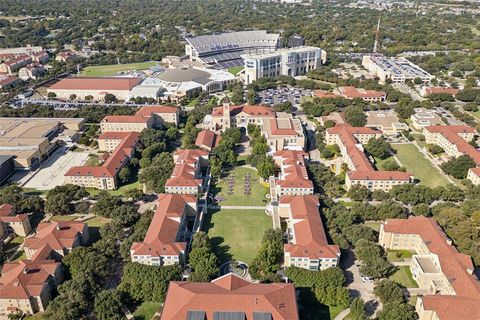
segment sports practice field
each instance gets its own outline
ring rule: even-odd
[[[124,71],[137,70],[145,70],[152,66],[158,64],[154,61],[149,62],[122,64],[107,65],[97,66],[89,66],[81,70],[81,76],[87,76],[91,77],[98,76],[114,76],[118,74],[118,72]]]

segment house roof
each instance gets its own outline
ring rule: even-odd
[[[475,320],[479,319],[480,311],[478,307],[480,303],[480,283],[477,278],[473,273],[475,267],[470,256],[460,253],[451,243],[441,228],[434,219],[421,216],[412,216],[407,219],[387,219],[383,226],[385,232],[389,232],[397,234],[415,234],[419,235],[431,253],[437,255],[442,272],[446,277],[455,291],[456,295],[426,295],[422,298],[424,302],[424,309],[435,310],[440,319],[450,319]],[[450,307],[454,306],[455,312],[452,312]]]
[[[370,90],[368,90],[360,88],[356,88],[352,86],[342,86],[338,88],[338,89],[343,96],[348,99],[363,98],[381,98],[386,96],[386,93],[382,91]]]
[[[164,106],[161,105],[157,106],[145,106],[139,109],[136,113],[136,115],[145,117],[149,117],[154,113],[175,113],[179,111],[179,109],[175,107],[169,106]]]
[[[231,116],[235,116],[241,113],[244,113],[250,116],[263,117],[274,117],[275,115],[274,111],[270,107],[259,105],[252,105],[244,104],[246,105],[234,106],[228,106]],[[213,117],[218,116],[223,116],[224,107],[220,106],[213,109],[212,114]]]
[[[162,313],[161,320],[183,320],[187,319],[187,313],[195,311],[204,312],[204,318],[210,319],[214,319],[214,313],[223,312],[236,312],[243,315],[247,319],[254,319],[254,313],[266,313],[271,315],[271,319],[280,320],[298,320],[298,309],[293,284],[276,283],[270,284],[263,284],[251,283],[233,274],[228,274],[209,283],[191,282],[180,282],[174,281],[170,283]]]
[[[466,133],[476,133],[476,130],[472,127],[467,126],[463,125],[436,125],[423,128],[432,133],[439,133],[452,144],[456,146],[458,151],[471,157],[477,165],[480,165],[480,152],[474,147],[462,138],[459,134]]]
[[[442,87],[429,87],[425,89],[425,91],[427,95],[431,94],[444,93],[454,96],[459,93],[459,89]]]
[[[65,174],[65,176],[83,176],[106,177],[112,178],[116,176],[121,169],[126,159],[132,154],[132,150],[138,142],[140,133],[136,132],[129,132],[122,141],[107,159],[102,166],[76,166],[69,169]],[[109,137],[116,136],[121,136],[121,133],[115,132],[117,133],[109,133],[104,136],[104,140],[108,135]]]
[[[200,157],[208,157],[208,152],[203,150],[189,149],[182,150],[175,151],[174,158],[175,166],[173,170],[170,178],[166,180],[165,187],[176,187],[183,186],[187,187],[200,186],[202,183],[202,179],[196,179],[195,176],[196,170],[199,165]]]
[[[99,140],[122,140],[126,138],[130,133],[128,132],[104,132],[96,139]]]
[[[309,188],[313,190],[313,183],[309,179],[307,171],[305,164],[305,159],[307,158],[307,154],[303,151],[284,150],[278,151],[273,154],[274,159],[280,167],[281,171],[280,177],[276,181],[277,184],[284,188]]]
[[[211,149],[215,148],[219,143],[221,139],[221,136],[210,130],[206,129],[199,132],[196,139],[195,144],[196,146],[206,148],[204,147]]]
[[[329,245],[320,215],[318,210],[319,202],[318,198],[313,195],[307,195],[303,196],[282,196],[280,199],[280,206],[288,204],[290,212],[289,217],[293,227],[294,239],[293,243],[284,244],[284,251],[289,252],[291,257],[307,257],[311,259],[328,258],[338,258],[340,255],[340,248],[336,245]]]
[[[82,236],[85,225],[83,222],[75,221],[50,221],[48,222],[43,222],[38,225],[36,229],[36,233],[31,237],[27,237],[24,241],[24,247],[34,250],[37,250],[46,244],[50,246],[52,250],[62,250],[66,248],[69,249],[73,248],[76,239]]]
[[[40,260],[36,261],[28,260],[21,260],[18,262],[9,262],[5,263],[2,270],[2,274],[0,278],[0,299],[27,299],[40,296],[42,290],[48,279],[55,274],[55,271],[60,267],[60,263],[53,260]]]
[[[178,255],[186,249],[186,242],[177,241],[177,233],[180,226],[181,219],[187,207],[196,207],[196,197],[192,195],[170,194],[162,194],[158,196],[156,212],[153,217],[143,242],[136,242],[131,245],[132,255],[143,255],[160,257],[166,255]]]
[[[49,87],[50,90],[92,90],[99,91],[103,90],[108,91],[113,91],[117,90],[122,91],[129,91],[135,86],[139,84],[142,80],[141,78],[123,77],[68,77],[61,80]]]
[[[6,203],[0,205],[0,217],[3,217],[12,215],[14,213],[14,209],[13,205]]]

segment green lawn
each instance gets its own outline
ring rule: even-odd
[[[12,260],[14,261],[18,261],[26,259],[27,257],[24,250],[19,250],[21,251],[18,251],[15,255]]]
[[[151,320],[154,315],[158,310],[161,306],[161,304],[157,302],[153,302],[148,301],[144,302],[137,308],[133,314],[135,320]]]
[[[77,219],[75,218],[79,218],[77,216],[65,215],[55,215],[50,218],[51,221],[71,221]]]
[[[117,189],[115,190],[107,190],[110,194],[116,196],[120,196],[124,194],[126,190],[135,189],[142,189],[142,186],[138,180],[138,176],[136,174],[135,176],[135,180],[128,184],[122,185]],[[102,190],[97,189],[93,188],[86,188],[87,191],[93,196],[98,195]]]
[[[272,218],[266,215],[264,210],[228,210],[224,209],[207,215],[204,227],[207,231],[213,246],[222,263],[234,259],[242,261],[250,264],[256,255],[261,243],[265,230],[272,228]]]
[[[84,222],[90,227],[100,227],[104,225],[110,221],[111,219],[99,216],[97,216]]]
[[[224,205],[226,206],[231,205],[240,205],[261,206],[266,204],[267,200],[266,196],[268,189],[262,185],[260,177],[258,175],[256,170],[246,167],[237,167],[230,171],[227,176],[220,179],[212,189],[213,193],[226,199],[223,201],[219,202],[219,206]],[[251,178],[251,194],[244,194],[245,178],[245,174],[250,172]],[[229,184],[228,180],[232,175],[235,179],[233,194],[228,194],[228,188]]]
[[[41,320],[45,319],[43,315],[43,313],[37,313],[35,314],[27,317],[23,320]]]
[[[381,223],[379,222],[368,222],[364,224],[365,226],[370,228],[378,232],[380,231],[380,229]]]
[[[343,308],[339,307],[331,307],[321,304],[311,305],[300,311],[300,316],[302,320],[329,320],[327,319],[333,320],[338,314],[344,310]]]
[[[84,76],[94,77],[105,76],[114,76],[118,74],[118,72],[124,71],[135,70],[145,70],[152,66],[158,64],[154,61],[149,62],[122,64],[107,65],[97,66],[89,66],[81,70],[81,75]]]
[[[390,161],[396,162],[394,158],[393,157],[389,157],[385,159],[381,159],[376,157],[374,157],[375,161],[375,165],[378,170],[381,171],[386,171],[386,169],[384,167],[385,163],[392,162]]]
[[[398,269],[394,274],[389,277],[389,279],[402,285],[408,288],[418,288],[418,285],[413,278],[409,267],[407,266],[401,266],[396,268],[398,268]]]
[[[99,166],[100,164],[99,160],[99,156],[95,154],[90,154],[87,160],[84,165],[85,166]]]
[[[387,250],[387,257],[388,261],[393,262],[400,262],[405,261],[405,259],[411,258],[413,254],[411,251],[407,250]]]
[[[405,166],[408,172],[414,173],[416,179],[420,180],[420,184],[430,187],[444,186],[449,183],[447,179],[431,164],[429,160],[425,159],[415,145],[411,144],[393,144],[392,147],[397,151],[396,155],[399,159],[403,166]]]
[[[14,237],[9,243],[4,245],[5,252],[6,251],[8,251],[22,244],[24,240],[24,237],[18,236],[16,237]]]
[[[228,72],[229,72],[234,75],[236,76],[239,72],[243,70],[245,68],[242,66],[236,66],[238,67],[234,67],[228,68]]]

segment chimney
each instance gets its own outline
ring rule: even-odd
[[[24,267],[23,272],[25,274],[27,274],[29,270],[28,267]]]

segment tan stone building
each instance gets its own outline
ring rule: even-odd
[[[19,236],[26,237],[32,230],[28,216],[29,215],[23,214],[16,214],[13,206],[9,204],[2,204],[0,207],[0,220],[3,226],[1,229],[1,231],[11,232]]]
[[[400,122],[394,110],[380,110],[378,111],[367,111],[367,124],[364,126],[366,127],[374,129],[381,131],[385,135],[396,135],[400,133],[404,130],[409,130],[408,124]]]
[[[413,278],[418,284],[420,288],[429,292],[418,298],[416,308],[420,320],[475,320],[480,319],[480,282],[474,274],[475,267],[470,256],[458,252],[441,228],[434,219],[419,216],[406,219],[389,219],[380,227],[379,242],[385,249],[414,251],[410,264],[410,268]]]
[[[154,119],[150,117],[148,118],[143,116],[137,115],[131,116],[107,116],[102,119],[100,123],[100,128],[102,133],[109,132],[140,132],[147,128],[151,128],[153,123]]]
[[[175,165],[171,177],[165,182],[165,192],[168,193],[196,195],[202,193],[204,188],[204,175],[202,175],[202,168],[208,168],[208,163],[209,155],[208,151],[202,150],[184,149],[186,150],[177,150],[173,156]]]
[[[365,127],[354,127],[344,124],[326,129],[325,141],[329,145],[337,144],[340,148],[341,154],[343,158],[343,162],[347,164],[349,170],[346,175],[345,182],[346,189],[349,190],[353,185],[357,184],[365,186],[369,191],[381,190],[388,192],[393,186],[413,182],[413,174],[397,171],[376,171],[369,159],[365,153],[362,145],[367,143],[372,138],[377,138],[381,137],[381,132]]]
[[[470,168],[467,175],[467,179],[468,179],[475,185],[480,185],[480,168],[476,167],[477,168]]]
[[[184,264],[187,244],[191,237],[193,232],[188,226],[188,221],[194,221],[194,225],[198,224],[197,217],[197,198],[193,195],[167,194],[160,194],[158,198],[156,210],[143,242],[134,242],[131,247],[130,251],[132,261],[148,265],[156,266],[171,265],[177,263]]]
[[[270,120],[265,119],[261,128],[263,135],[266,137],[268,146],[270,151],[274,152],[278,150],[303,150],[305,146],[305,134],[300,119],[294,119],[291,114],[281,113],[276,113],[276,117]]]
[[[175,107],[167,106],[146,106],[139,109],[136,114],[138,116],[142,116],[148,118],[153,117],[153,121],[152,125],[155,127],[159,127],[165,123],[170,123],[178,126],[180,119],[179,109]]]

